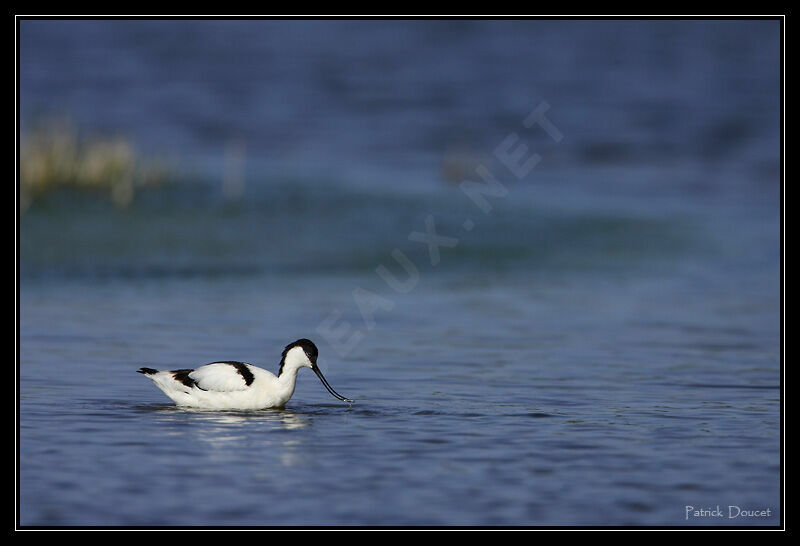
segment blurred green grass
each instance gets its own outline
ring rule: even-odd
[[[19,197],[20,212],[24,213],[34,201],[55,190],[62,188],[72,188],[106,194],[117,207],[126,208],[133,200],[137,191],[141,188],[154,186],[162,183],[169,177],[170,169],[165,161],[142,158],[130,140],[121,136],[101,136],[85,137],[67,120],[41,122],[22,135],[20,148]]]

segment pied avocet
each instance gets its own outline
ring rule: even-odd
[[[194,369],[182,369],[162,371],[144,367],[136,371],[147,376],[171,399],[179,406],[184,406],[211,409],[232,409],[245,410],[283,407],[293,395],[298,371],[306,366],[314,371],[328,391],[339,400],[346,402],[353,401],[336,393],[328,383],[317,365],[318,350],[314,343],[307,339],[300,339],[284,347],[277,376],[266,370],[244,362],[232,361],[213,362]]]

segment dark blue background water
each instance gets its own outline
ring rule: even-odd
[[[20,25],[20,109],[23,135],[39,121],[66,115],[86,135],[125,135],[143,156],[167,158],[173,175],[162,187],[140,191],[129,208],[117,209],[103,196],[55,192],[33,203],[20,219],[19,522],[24,525],[677,525],[778,524],[780,515],[780,31],[778,21],[541,21],[138,21],[22,21]],[[245,413],[180,411],[135,370],[139,367],[185,368],[220,359],[246,360],[275,371],[283,345],[302,336],[318,342],[323,370],[336,390],[357,400],[352,406],[336,403],[311,374],[302,374],[287,409]],[[491,211],[480,210],[457,185],[481,161],[508,191],[505,196],[487,196]],[[513,175],[493,152],[512,133],[542,160],[524,177]],[[449,241],[434,266],[426,246],[408,237],[424,230],[427,217]],[[403,292],[394,290],[376,271],[382,264],[401,281],[407,277],[392,251],[401,250],[418,274]],[[556,141],[538,125],[526,129],[522,121],[540,104],[563,138]],[[769,517],[728,519],[727,506],[771,511]],[[726,517],[686,517],[686,506],[709,509],[720,506]]]

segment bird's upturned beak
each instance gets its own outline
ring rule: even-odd
[[[316,374],[330,394],[332,394],[336,398],[344,402],[352,403],[353,400],[344,397],[335,392],[331,386],[328,383],[317,364],[313,361],[312,369]]]

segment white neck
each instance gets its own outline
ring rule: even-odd
[[[293,376],[298,372],[296,371],[303,367],[308,367],[310,363],[304,351],[301,347],[294,347],[288,351],[284,359],[283,367],[281,373],[281,378],[285,374],[291,372]]]
[[[280,375],[278,379],[282,392],[282,396],[287,402],[294,392],[298,370],[304,367],[308,367],[308,359],[301,347],[293,347],[286,355]]]

